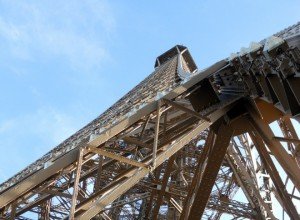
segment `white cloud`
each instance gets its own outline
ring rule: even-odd
[[[91,1],[36,1],[32,3],[21,1],[10,1],[3,3],[6,7],[5,13],[1,13],[0,18],[0,34],[8,43],[9,52],[16,58],[24,60],[34,60],[39,59],[41,54],[45,56],[54,56],[58,58],[62,58],[69,62],[73,68],[92,68],[99,65],[102,60],[109,57],[105,44],[113,32],[115,27],[115,19],[109,4],[105,1],[89,0]]]
[[[28,161],[31,162],[38,156],[41,156],[74,133],[78,128],[78,120],[77,120],[66,114],[52,108],[48,107],[44,107],[39,109],[35,112],[25,115],[4,121],[5,122],[0,123],[0,149],[9,149],[10,154],[12,155],[20,149],[24,149],[25,146],[30,152],[33,157]]]
[[[36,134],[42,136],[40,137],[45,137],[49,138],[49,142],[54,144],[58,144],[69,136],[76,131],[76,127],[75,120],[71,117],[63,113],[51,108],[43,108],[38,110],[36,114],[33,115],[29,115],[26,119],[25,117],[25,122],[33,123],[34,127],[31,128]]]
[[[6,153],[0,154],[0,179],[12,175],[19,170],[40,157],[75,132],[82,124],[81,118],[67,114],[63,110],[59,110],[55,106],[56,97],[51,96],[63,94],[46,91],[50,88],[54,90],[63,86],[62,91],[69,91],[70,85],[74,88],[88,88],[84,86],[94,85],[98,86],[102,84],[103,80],[98,67],[109,59],[108,45],[115,33],[116,24],[114,14],[107,0],[67,1],[54,1],[50,0],[40,1],[21,1],[11,0],[9,1],[0,1],[0,36],[1,46],[0,59],[5,61],[0,66],[6,71],[13,73],[13,77],[22,76],[14,78],[4,78],[18,98],[28,98],[27,87],[35,99],[27,103],[34,103],[32,107],[28,105],[24,111],[21,106],[8,105],[3,110],[9,118],[0,122],[0,151]],[[49,77],[42,70],[47,68],[47,73],[60,70]],[[82,95],[75,94],[70,100],[75,100]],[[60,80],[61,84],[57,85],[55,79]],[[10,115],[10,108],[16,108]],[[6,95],[7,90],[1,93]],[[36,110],[34,106],[39,106]],[[68,106],[69,102],[64,104]],[[63,66],[55,67],[62,64]]]
[[[43,139],[47,139],[47,142],[51,144],[57,144],[62,141],[76,131],[77,128],[75,119],[68,115],[50,107],[43,107],[32,113],[4,121],[5,122],[0,123],[0,135],[10,134],[14,134],[14,138],[20,135],[31,136],[31,135]]]
[[[39,158],[71,135],[78,129],[80,122],[75,118],[53,108],[49,107],[43,107],[34,112],[0,122],[0,149],[2,153],[0,156],[0,183],[34,161]]]

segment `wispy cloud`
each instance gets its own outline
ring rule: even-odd
[[[5,121],[1,123],[0,124],[0,134],[3,133],[7,132],[8,131],[14,127],[14,121],[12,120],[8,120],[6,121]]]
[[[0,63],[2,89],[0,101],[5,106],[2,110],[5,116],[0,118],[0,150],[5,153],[0,154],[0,179],[11,175],[35,160],[76,131],[82,124],[82,118],[76,117],[76,113],[67,114],[69,108],[76,108],[82,104],[77,99],[83,98],[82,91],[91,85],[99,86],[104,83],[101,74],[101,68],[103,63],[110,59],[109,46],[116,31],[116,23],[114,13],[108,1],[104,0],[94,0],[54,1],[50,0],[40,1],[23,1],[12,0],[8,1],[0,1],[0,59],[5,62]],[[23,109],[18,112],[20,99],[25,100]],[[62,93],[64,98],[58,97]],[[72,97],[73,91],[77,94]],[[60,92],[52,92],[57,89]],[[64,102],[64,106],[59,105]]]
[[[84,2],[80,1],[37,1],[33,2],[23,1],[12,1],[2,2],[3,12],[0,16],[0,36],[6,41],[11,55],[19,59],[26,60],[33,60],[38,59],[41,53],[46,56],[50,56],[54,55],[66,60],[75,68],[91,68],[100,64],[102,60],[107,58],[109,55],[105,46],[105,42],[114,31],[116,23],[111,9],[109,5],[106,1],[98,0],[89,0]]]
[[[21,134],[27,135],[29,139],[32,135],[37,139],[45,139],[46,142],[50,144],[57,144],[62,141],[74,132],[75,132],[77,127],[75,119],[68,115],[53,108],[49,107],[43,107],[34,112],[14,118],[10,119],[0,122],[0,136],[5,134],[14,132],[15,137]],[[43,148],[43,146],[39,146],[39,148]]]
[[[1,182],[31,163],[43,155],[72,134],[79,128],[78,121],[74,118],[57,110],[50,107],[43,107],[32,113],[13,118],[0,122],[0,148],[2,153],[0,155],[0,182]]]

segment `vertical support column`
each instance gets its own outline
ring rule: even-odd
[[[120,217],[120,216],[122,209],[122,205],[121,207],[117,205],[120,201],[124,200],[126,197],[125,195],[121,195],[119,198],[112,203],[111,204],[112,207],[115,207],[113,208],[109,211],[109,213],[112,219],[119,219]]]
[[[101,178],[102,169],[103,161],[103,156],[99,154],[99,162],[97,172],[97,174],[94,186],[94,192],[98,192],[100,188]]]
[[[150,215],[153,209],[154,200],[156,195],[157,195],[157,190],[152,188],[150,197],[147,200],[146,198],[145,211],[144,218],[142,219],[149,219],[150,217]],[[153,180],[151,181],[158,181],[161,172],[162,166],[161,164],[160,166],[155,169],[153,173],[153,174],[154,175],[149,177]]]
[[[72,199],[71,202],[71,208],[69,218],[70,220],[74,220],[75,211],[77,200],[78,192],[79,188],[79,184],[80,176],[82,165],[83,160],[84,150],[82,147],[79,151],[79,153],[78,158],[76,171],[75,176],[74,186]]]
[[[16,216],[15,217],[16,213],[17,203],[15,202],[13,202],[11,206],[11,209],[10,220],[14,220]]]
[[[300,170],[295,161],[289,155],[280,143],[280,142],[273,139],[273,133],[270,127],[262,121],[262,120],[255,112],[254,114],[254,109],[249,107],[250,117],[249,121],[252,126],[259,134],[277,160],[290,178],[299,191],[300,189],[300,176],[299,174]]]
[[[233,134],[233,129],[228,125],[226,125],[224,121],[219,121],[213,125],[216,129],[216,137],[205,167],[202,176],[200,184],[195,196],[195,198],[191,207],[190,215],[188,217],[189,220],[196,220],[201,219],[210,195],[217,176],[219,170],[222,162],[224,158],[232,136]]]
[[[159,210],[161,205],[163,201],[163,196],[164,198],[166,188],[167,186],[168,180],[170,176],[174,162],[175,159],[177,154],[175,154],[168,160],[167,164],[167,168],[166,166],[165,171],[161,185],[161,188],[157,198],[155,206],[152,213],[152,218],[153,220],[157,220],[158,218]]]
[[[153,145],[153,152],[152,163],[152,167],[155,167],[156,165],[156,161],[155,163],[156,158],[158,142],[159,129],[160,121],[160,112],[161,100],[158,100],[157,105],[157,114],[155,128],[155,133]]]
[[[268,153],[266,148],[261,138],[258,134],[257,132],[250,132],[250,136],[256,146],[256,148],[261,157],[266,169],[270,176],[276,188],[281,199],[282,200],[286,210],[290,217],[295,220],[300,219],[296,209],[289,196],[284,185],[276,168],[269,154]]]
[[[256,199],[257,199],[259,204],[257,205],[260,207],[256,207],[256,211],[261,211],[265,210],[269,218],[273,220],[277,220],[273,214],[269,208],[270,207],[266,204],[261,196],[254,179],[250,175],[247,170],[246,166],[245,166],[237,152],[232,146],[229,146],[227,155],[228,155],[229,160],[228,160],[230,163],[230,158],[232,158],[232,161],[231,166],[233,169],[235,173],[237,179],[240,179],[243,184],[244,185],[248,195],[251,195],[251,198]],[[264,220],[265,214],[263,211],[261,216]],[[235,166],[233,163],[236,163],[236,168]]]
[[[210,130],[206,139],[206,141],[201,154],[198,160],[198,163],[196,168],[194,177],[189,187],[188,193],[184,202],[184,204],[182,212],[180,218],[180,220],[185,220],[189,214],[189,213],[191,206],[193,196],[198,188],[200,183],[201,177],[201,175],[203,168],[204,163],[207,158],[209,152],[213,145],[215,135],[212,130]]]
[[[272,204],[270,178],[266,171],[263,164],[259,164],[257,160],[254,156],[254,144],[250,145],[247,137],[247,134],[244,134],[240,136],[244,137],[243,138],[243,144],[247,143],[244,147],[247,153],[246,156],[247,163],[244,163],[247,165],[247,169],[249,173],[252,177],[254,181],[253,182],[259,191],[260,194],[263,194],[262,198],[264,198],[264,202],[267,207],[268,205],[268,211],[267,211],[266,210],[264,214],[269,215],[269,213],[268,212],[272,212]],[[262,186],[258,185],[260,181],[259,180],[261,176],[263,179]],[[239,147],[235,145],[236,149]],[[251,131],[251,128],[248,129]]]
[[[47,200],[41,204],[41,210],[40,214],[39,219],[43,219],[47,220],[50,219],[50,213],[51,203],[51,199],[49,199]]]
[[[142,201],[139,209],[138,210],[138,214],[139,212],[137,219],[144,219],[145,215],[145,213],[147,205],[147,198],[146,198],[142,199]]]
[[[286,116],[283,116],[278,122],[284,136],[284,137],[289,138],[291,138],[295,140],[299,140],[299,138],[291,121],[290,117]],[[293,145],[294,147],[293,149],[290,149],[298,165],[299,168],[300,166],[300,142],[296,143],[298,142],[292,143],[294,142],[288,142],[288,145],[292,148]]]
[[[229,156],[230,146],[225,157],[229,165],[233,172],[234,177],[236,180],[236,181],[241,188],[244,194],[252,208],[257,212],[257,219],[260,220],[264,219],[264,216],[259,205],[256,201],[250,188],[248,184],[245,182],[243,177],[239,175],[240,169],[238,170],[235,163],[234,163],[232,158]]]
[[[0,209],[0,219],[3,218],[4,218],[5,211],[4,207]]]
[[[142,140],[144,133],[145,130],[150,120],[150,115],[149,115],[143,125],[142,130],[139,136],[139,140]]]

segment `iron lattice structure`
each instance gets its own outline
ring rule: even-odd
[[[7,219],[156,219],[220,219],[225,213],[233,219],[282,219],[274,214],[274,201],[278,202],[280,206],[291,219],[298,219],[300,179],[300,141],[291,119],[299,120],[300,106],[300,22],[259,43],[252,43],[249,48],[216,63],[203,71],[199,71],[191,55],[186,47],[178,45],[163,54],[156,59],[154,72],[100,116],[41,158],[5,182],[0,185],[0,219]],[[276,122],[283,135],[277,137],[269,125]],[[239,190],[243,193],[247,201],[240,201],[235,196]]]

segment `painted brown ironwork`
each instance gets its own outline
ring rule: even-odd
[[[159,56],[155,63],[155,71],[101,115],[44,156],[0,185],[0,219],[169,219],[221,219],[224,215],[233,219],[283,219],[286,215],[293,219],[299,219],[300,201],[299,132],[293,125],[299,121],[300,107],[300,22],[258,43],[252,43],[249,48],[218,62],[202,71],[198,69],[191,55],[186,47],[178,45]],[[283,215],[278,217],[275,211],[282,207]],[[270,127],[271,123],[279,125],[277,131]]]

